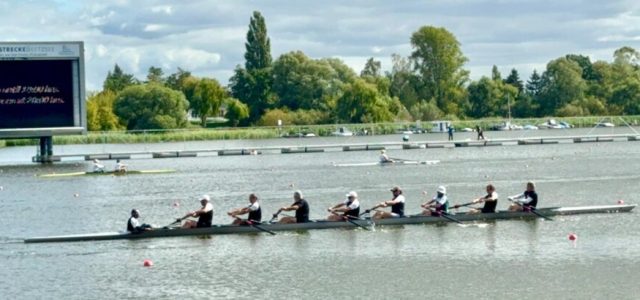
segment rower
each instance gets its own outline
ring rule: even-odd
[[[249,196],[249,200],[250,204],[245,207],[235,209],[227,213],[230,216],[236,218],[232,223],[234,225],[248,225],[252,223],[260,223],[262,214],[261,213],[261,208],[256,195],[252,193]],[[248,214],[246,221],[238,217],[238,216]]]
[[[508,200],[513,201],[509,208],[510,211],[529,211],[534,209],[537,205],[538,200],[538,196],[535,190],[535,184],[532,182],[527,182],[526,186],[526,190],[521,194],[513,196],[508,197]]]
[[[116,164],[114,171],[114,172],[119,173],[126,173],[127,171],[127,165],[121,162],[120,159],[117,159]]]
[[[202,207],[198,210],[187,213],[186,215],[176,221],[181,221],[187,218],[192,217],[198,217],[197,222],[193,220],[186,220],[182,226],[184,228],[194,228],[211,227],[212,223],[213,213],[213,206],[208,195],[203,195],[200,201]]]
[[[354,190],[346,194],[347,199],[343,202],[329,208],[328,210],[331,214],[327,218],[328,221],[345,221],[345,218],[358,219],[360,211],[360,206],[357,193]]]
[[[393,197],[391,200],[381,202],[372,209],[383,207],[391,206],[391,212],[382,211],[378,211],[374,214],[372,218],[376,220],[388,218],[395,218],[404,217],[404,210],[405,198],[402,194],[402,190],[396,186],[391,189]]]
[[[94,159],[93,162],[93,172],[100,173],[104,173],[104,170],[105,166],[103,164],[102,165],[98,159]]]
[[[140,233],[144,231],[152,230],[151,225],[147,224],[140,224],[140,223],[139,219],[140,215],[139,211],[137,209],[133,209],[131,212],[131,216],[128,220],[127,225],[127,231],[135,234]]]
[[[474,203],[484,203],[484,207],[481,209],[473,209],[469,210],[468,214],[487,213],[495,213],[497,205],[498,199],[498,195],[495,190],[495,187],[491,184],[487,184],[486,189],[487,195],[473,200]]]
[[[309,222],[309,206],[307,201],[303,197],[302,193],[298,190],[293,193],[294,203],[290,206],[283,207],[278,210],[278,212],[273,216],[277,216],[281,211],[295,211],[295,217],[287,216],[280,219],[278,223],[302,223]]]
[[[436,194],[431,200],[424,203],[420,206],[424,209],[422,213],[423,215],[438,216],[442,214],[448,214],[448,209],[449,203],[446,194],[446,188],[443,186],[439,186],[437,189]]]
[[[382,149],[381,151],[380,158],[379,156],[380,163],[393,163],[394,161],[393,159],[389,158],[387,154],[385,149]]]

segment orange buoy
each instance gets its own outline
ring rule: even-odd
[[[618,200],[617,203],[618,204],[622,205],[623,203],[624,205],[624,201],[622,200]],[[1,191],[1,186],[0,189]]]
[[[576,241],[578,237],[577,236],[575,233],[571,233],[568,235],[568,239],[571,241]]]
[[[147,259],[143,261],[143,266],[145,267],[149,267],[153,266],[153,262],[151,260]]]

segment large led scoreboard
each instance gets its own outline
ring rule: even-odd
[[[86,134],[86,117],[84,75],[84,50],[82,42],[8,42],[0,44],[0,138],[50,138],[55,135]]]

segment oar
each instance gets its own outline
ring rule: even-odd
[[[368,214],[372,211],[373,211],[380,207],[381,206],[377,205],[369,209],[367,209],[362,213],[358,215],[360,216],[364,216],[362,215]]]
[[[532,213],[544,219],[549,221],[553,221],[553,219],[540,213],[535,210],[537,209],[533,207],[529,207],[529,208],[524,210]],[[507,199],[510,201],[515,203],[516,202],[512,199]]]
[[[175,224],[178,223],[179,223],[185,219],[186,218],[179,218],[177,219],[173,222],[167,225],[162,227],[164,229],[169,229],[170,226]]]
[[[277,221],[278,216],[281,212],[283,210],[279,209],[274,215],[273,213],[273,216],[271,220],[270,219],[269,223],[273,223],[276,219]]]
[[[455,222],[459,224],[464,224],[459,220],[457,219],[452,217],[447,213],[443,211],[436,212],[436,211],[431,210],[431,211],[436,213],[439,216],[449,220],[453,222]]]
[[[356,226],[364,229],[368,231],[371,230],[365,226],[361,225],[354,221],[349,218],[354,218],[353,216],[343,216],[336,213],[332,211],[330,211],[330,213],[335,215],[341,217],[348,222]],[[360,220],[361,219],[357,218],[356,219]]]
[[[390,156],[390,159],[394,161],[405,162],[419,162],[415,160],[410,160],[399,158],[391,158]]]
[[[457,204],[451,207],[451,208],[456,209],[462,207],[464,207],[469,206],[477,203],[473,202],[469,202],[467,203],[461,204]]]
[[[260,224],[259,222],[255,222],[251,220],[247,220],[246,222],[251,226],[261,231],[268,233],[272,235],[276,235],[276,233],[267,229],[264,228],[256,224]]]

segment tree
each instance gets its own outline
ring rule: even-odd
[[[391,58],[392,62],[392,70],[385,75],[389,80],[389,95],[392,97],[397,97],[404,106],[408,108],[411,108],[419,102],[419,96],[416,90],[416,86],[418,85],[418,77],[413,74],[412,67],[412,61],[408,58],[403,57],[397,54],[392,54]]]
[[[539,96],[540,108],[543,115],[553,115],[557,109],[561,108],[567,104],[576,101],[583,100],[586,89],[586,83],[582,77],[582,69],[576,61],[569,60],[563,57],[552,61],[548,63],[547,68],[542,77],[543,84],[543,88]]]
[[[513,68],[510,73],[508,77],[504,80],[504,83],[509,84],[517,88],[519,94],[523,92],[524,86],[522,81],[519,77],[518,71],[514,68]]]
[[[116,64],[115,64],[113,72],[109,71],[105,80],[103,84],[103,90],[108,90],[116,93],[119,92],[127,87],[139,83],[132,74],[127,74]]]
[[[182,93],[156,84],[145,84],[143,85],[136,85],[128,87],[119,93],[114,104],[114,112],[126,126],[127,130],[156,129],[168,129],[181,128],[187,126],[186,111],[189,104]]]
[[[270,52],[270,41],[267,35],[266,23],[263,17],[259,12],[255,11],[251,17],[245,45],[246,51],[244,56],[246,61],[244,68],[237,66],[231,79],[229,84],[232,96],[240,100],[248,105],[250,109],[250,114],[249,121],[254,122],[258,120],[265,110],[272,106],[274,101],[270,91],[271,83],[271,64],[272,60]]]
[[[468,92],[470,105],[470,109],[468,110],[467,115],[474,118],[479,118],[495,116],[499,115],[500,105],[500,100],[502,97],[502,92],[500,88],[499,83],[485,76],[483,76],[479,81],[471,83],[468,88]]]
[[[362,77],[368,76],[375,77],[380,77],[381,63],[380,61],[377,61],[372,57],[367,60],[367,61],[360,75]]]
[[[214,79],[204,78],[199,80],[194,89],[192,98],[190,100],[190,107],[200,119],[202,127],[206,127],[206,122],[207,118],[216,114],[217,114],[224,100],[227,96],[225,89]]]
[[[614,64],[618,64],[629,65],[637,67],[640,62],[640,53],[633,48],[626,46],[615,50],[614,55]]]
[[[109,90],[98,93],[90,94],[87,100],[87,116],[88,130],[93,131],[101,131],[116,130],[123,127],[119,124],[119,118],[113,113],[114,103],[116,98],[116,94]]]
[[[170,88],[176,90],[183,91],[184,87],[185,80],[190,77],[191,77],[191,72],[182,69],[182,68],[178,67],[176,72],[168,76],[165,81],[165,85]]]
[[[430,101],[422,101],[416,104],[411,108],[410,112],[414,119],[424,121],[430,121],[440,119],[444,114],[438,107],[434,100]]]
[[[393,120],[398,111],[392,111],[391,106],[393,101],[390,97],[381,95],[377,90],[375,86],[359,79],[354,82],[346,85],[343,91],[343,95],[338,99],[336,111],[338,121],[351,123],[356,122],[385,122]]]
[[[530,78],[527,82],[526,85],[526,90],[528,94],[534,97],[538,96],[542,90],[543,86],[542,78],[541,77],[534,68],[532,75],[531,73]]]
[[[228,119],[232,126],[235,127],[243,120],[249,116],[249,110],[248,106],[237,99],[233,98],[226,98],[226,104],[227,108],[226,111],[225,118]]]
[[[154,83],[164,85],[165,81],[164,77],[164,73],[162,69],[158,67],[151,66],[148,70],[147,79],[147,83]]]
[[[463,105],[464,95],[464,85],[468,78],[468,71],[461,69],[467,60],[463,55],[460,48],[460,44],[452,33],[443,28],[438,28],[429,26],[425,26],[414,32],[411,38],[411,43],[414,50],[411,56],[414,63],[414,68],[418,75],[418,85],[416,88],[421,99],[430,99],[434,98],[439,107],[447,114],[457,114]]]
[[[594,80],[593,67],[589,57],[581,55],[573,54],[569,54],[564,57],[568,59],[568,60],[576,62],[579,65],[582,70],[582,78],[586,80]]]
[[[497,66],[495,65],[493,65],[492,68],[492,75],[491,79],[494,81],[502,81],[502,77],[500,72]]]

